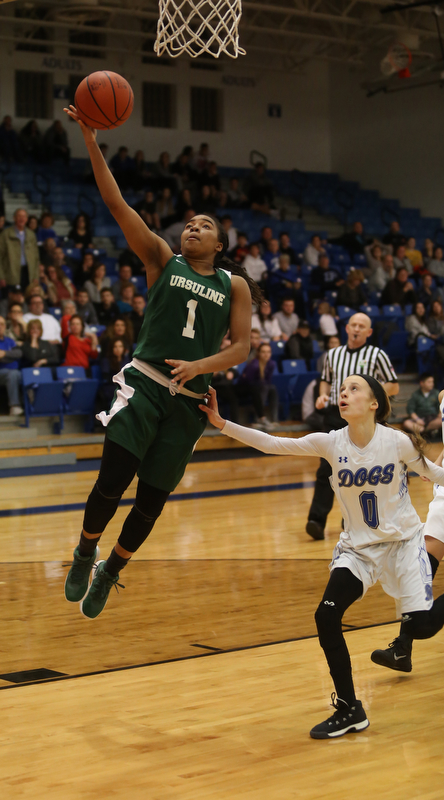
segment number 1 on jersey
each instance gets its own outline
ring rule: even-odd
[[[190,299],[187,304],[188,311],[188,315],[185,328],[183,328],[182,335],[187,338],[194,339],[195,335],[194,327],[196,310],[198,304],[198,300]]]

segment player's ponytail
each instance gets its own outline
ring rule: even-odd
[[[234,274],[239,276],[245,280],[249,286],[252,302],[259,306],[263,299],[262,291],[255,281],[251,278],[243,267],[227,257],[226,254],[229,244],[227,234],[219,220],[212,215],[208,215],[215,222],[218,232],[218,240],[223,246],[222,251],[218,252],[214,260],[214,267],[224,269]]]

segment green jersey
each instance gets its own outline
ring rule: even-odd
[[[213,275],[202,276],[193,269],[181,254],[169,260],[161,274],[148,293],[147,305],[134,356],[148,363],[170,377],[172,367],[164,362],[166,358],[193,361],[211,356],[218,352],[223,338],[229,327],[230,317],[231,273],[219,268]],[[197,376],[186,384],[186,388],[198,393],[206,393],[211,377],[211,373]]]

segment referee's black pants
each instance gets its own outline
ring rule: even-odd
[[[316,521],[324,528],[326,524],[327,517],[333,505],[334,497],[334,492],[330,483],[330,478],[332,474],[332,469],[330,464],[325,459],[321,458],[319,467],[316,476],[316,481],[312,503],[309,512],[308,519]],[[332,430],[338,430],[348,425],[340,416],[338,405],[329,405],[325,411],[324,420],[324,432],[328,432]]]

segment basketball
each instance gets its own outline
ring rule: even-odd
[[[123,124],[130,116],[133,110],[134,98],[133,92],[127,80],[118,74],[110,71],[98,71],[84,78],[77,88],[74,102],[79,118],[90,127],[102,130],[115,128]]]

